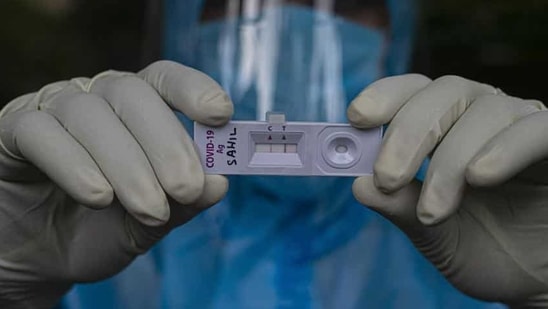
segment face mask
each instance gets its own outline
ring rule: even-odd
[[[370,83],[382,76],[383,50],[384,37],[382,33],[345,20],[328,13],[294,5],[286,5],[262,10],[260,16],[230,18],[200,25],[195,34],[197,44],[195,52],[196,61],[192,65],[217,80],[229,94],[235,105],[235,120],[262,120],[267,111],[285,112],[288,121],[313,121],[346,122],[346,109],[348,102]],[[243,199],[254,200],[248,195],[253,194],[269,197],[263,202],[285,200],[286,204],[317,204],[321,202],[349,199],[351,179],[324,177],[247,177],[232,178],[229,196],[238,199],[239,204]],[[334,197],[332,192],[337,192],[338,196]]]

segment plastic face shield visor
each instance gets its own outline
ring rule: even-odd
[[[345,112],[348,102],[370,83],[384,75],[383,62],[385,47],[387,15],[383,1],[283,1],[279,0],[215,1],[204,1],[197,26],[192,29],[193,51],[192,60],[189,64],[210,75],[222,85],[235,104],[235,120],[264,120],[267,111],[285,112],[289,121],[313,121],[346,122]]]
[[[200,16],[200,21],[207,22],[212,20],[238,16],[245,18],[257,18],[265,8],[287,5],[298,5],[303,7],[307,7],[312,10],[328,12],[339,16],[368,27],[372,27],[386,30],[389,26],[389,15],[386,0],[344,0],[342,1],[328,0],[229,0],[204,0],[203,7]]]

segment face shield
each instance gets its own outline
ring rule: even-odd
[[[263,120],[267,111],[285,112],[288,120],[341,122],[345,121],[346,104],[366,85],[384,74],[382,66],[385,36],[383,29],[366,27],[335,15],[333,1],[316,1],[309,5],[288,1],[229,1],[219,8],[210,8],[204,12],[196,32],[195,65],[221,83],[235,104],[235,118],[241,120]]]
[[[375,80],[387,75],[402,73],[409,60],[413,11],[410,0],[349,0],[345,1],[321,0],[204,0],[186,1],[168,0],[165,51],[168,58],[203,71],[219,82],[232,99],[235,109],[234,120],[264,120],[267,111],[284,112],[288,121],[346,122],[346,109],[348,104],[362,89]],[[315,177],[272,177],[247,176],[232,178],[228,197],[231,203],[243,207],[260,204],[297,209],[301,206],[309,209],[322,208],[331,214],[351,200],[351,178]]]

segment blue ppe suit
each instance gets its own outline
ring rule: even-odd
[[[378,215],[358,204],[351,196],[351,179],[334,179],[267,177],[232,177],[227,198],[183,226],[174,230],[148,253],[140,257],[120,274],[104,282],[76,285],[60,304],[64,308],[379,308],[502,308],[500,304],[490,304],[471,299],[454,289],[413,247],[402,232]],[[256,30],[244,20],[213,21],[196,28],[204,1],[166,0],[165,49],[167,58],[196,67],[216,79],[229,93],[235,104],[235,119],[259,119],[262,112],[274,107],[287,112],[290,120],[344,121],[345,104],[327,109],[325,100],[347,102],[369,83],[383,76],[405,73],[411,52],[415,9],[413,0],[391,0],[387,2],[390,13],[391,30],[388,48],[383,34],[322,12],[294,5],[272,12],[273,23],[280,16],[289,27],[287,36],[276,36],[283,48],[274,46],[277,70],[281,78],[267,74],[274,69],[261,61],[251,79],[244,74],[247,61],[264,51],[260,49],[240,59],[235,56],[249,51],[241,49],[246,40],[239,35],[255,38]],[[322,39],[294,42],[294,37],[315,37],[311,29],[318,29]],[[323,87],[333,75],[340,81],[341,87]],[[300,61],[290,62],[295,53],[302,53]],[[324,80],[317,82],[310,75],[322,75]],[[231,29],[238,34],[237,38],[230,34]],[[267,88],[267,84],[275,84],[274,89]],[[368,47],[360,50],[354,44]],[[314,59],[325,59],[317,64]]]

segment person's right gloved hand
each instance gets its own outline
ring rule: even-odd
[[[226,178],[217,175],[205,176],[192,141],[171,109],[180,111],[193,120],[212,126],[222,125],[230,119],[233,111],[232,103],[217,83],[202,73],[172,62],[164,61],[152,64],[136,75],[110,71],[98,75],[92,79],[82,78],[50,84],[38,92],[20,97],[9,103],[0,114],[0,308],[45,308],[53,306],[73,283],[95,281],[114,275],[125,267],[139,254],[144,252],[173,228],[186,222],[202,210],[216,203],[225,195],[228,184]]]
[[[548,163],[542,160],[548,158],[548,112],[541,102],[508,96],[492,86],[453,76],[446,76],[433,81],[417,73],[382,79],[372,84],[358,96],[348,109],[348,116],[353,125],[360,128],[372,127],[389,123],[374,169],[374,175],[361,177],[354,182],[353,191],[358,200],[383,215],[405,232],[416,247],[453,285],[468,295],[485,300],[503,302],[517,308],[548,308]],[[429,156],[431,160],[424,183],[413,179],[424,159]]]

